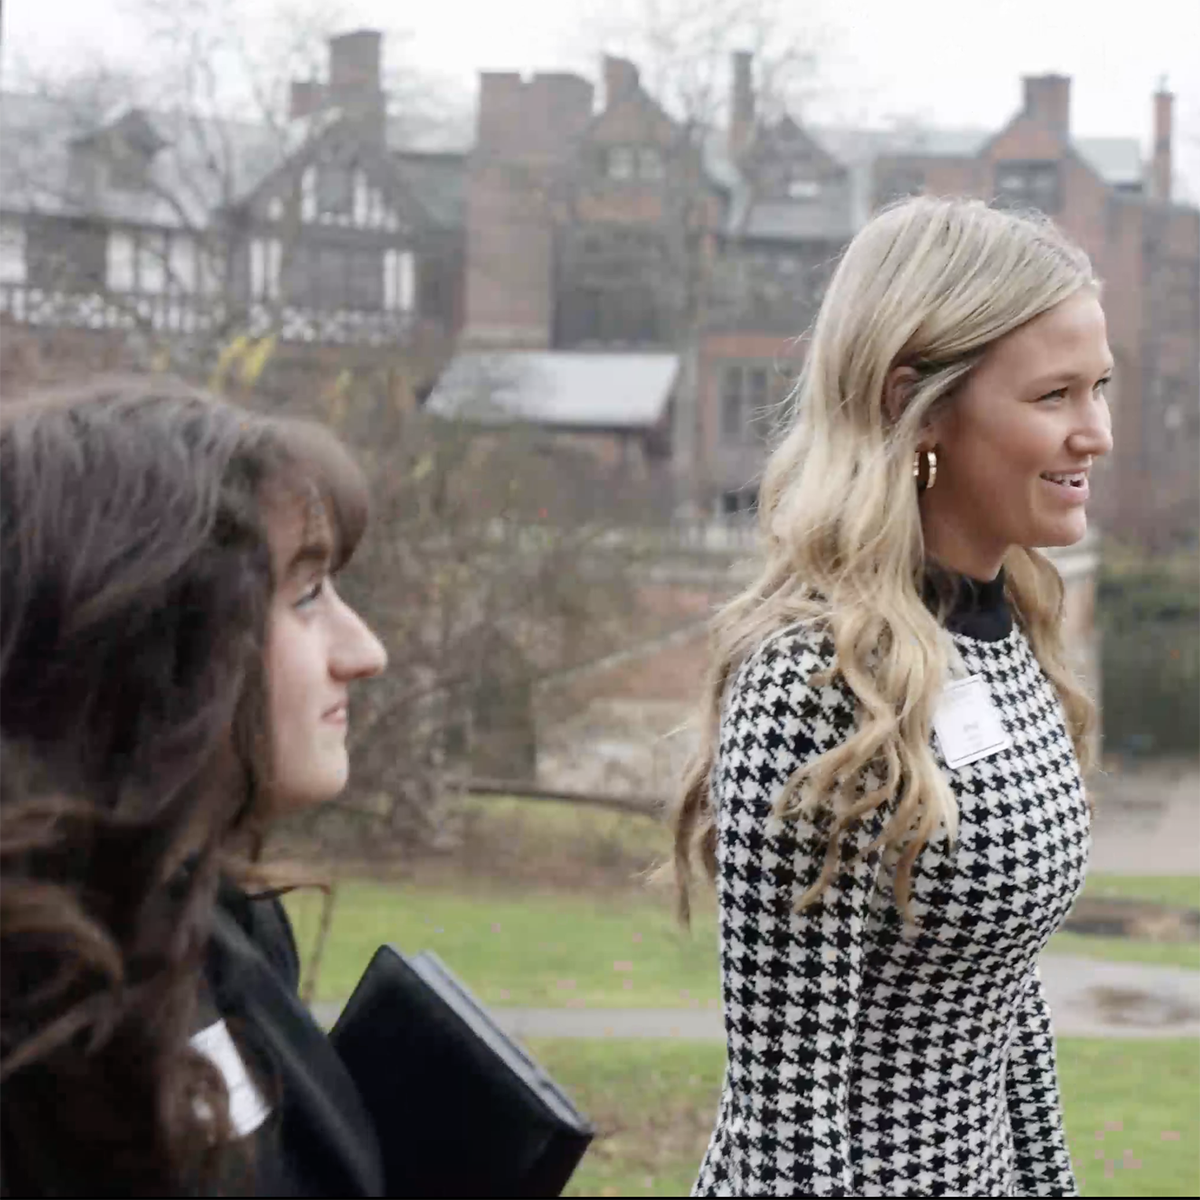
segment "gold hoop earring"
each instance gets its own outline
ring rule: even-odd
[[[923,492],[932,488],[935,484],[937,476],[938,459],[935,451],[931,449],[924,451],[915,451],[913,467],[913,477],[917,482],[918,492]],[[921,479],[922,455],[925,459],[926,475],[925,479]]]

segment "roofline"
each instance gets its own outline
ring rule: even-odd
[[[401,148],[389,148],[386,152],[396,157],[431,159],[456,160],[465,163],[470,154],[467,150],[458,151],[444,150],[428,150]]]
[[[670,397],[659,417],[652,421],[633,424],[597,424],[582,422],[567,424],[519,414],[507,414],[508,419],[487,421],[474,418],[469,414],[441,413],[431,410],[431,414],[439,419],[475,425],[485,429],[500,428],[510,425],[526,425],[557,433],[581,432],[606,434],[635,434],[653,431],[659,427],[669,411]]]

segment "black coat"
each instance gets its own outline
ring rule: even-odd
[[[253,1196],[379,1197],[384,1191],[383,1171],[374,1127],[349,1076],[327,1038],[298,998],[299,958],[287,914],[277,899],[253,900],[231,884],[222,883],[201,992],[197,1030],[224,1019],[273,1111],[251,1136],[254,1173],[248,1189]],[[51,1158],[29,1163],[23,1154],[16,1170],[10,1162],[8,1121],[0,1131],[5,1168],[0,1174],[0,1196],[96,1196],[96,1179],[81,1180],[69,1141]],[[232,1168],[221,1191],[245,1194],[247,1186],[244,1172]],[[39,1091],[35,1086],[21,1103],[38,1102]]]
[[[298,998],[300,961],[288,916],[278,899],[253,900],[231,884],[221,884],[216,924],[205,975],[208,992],[207,1000],[254,1059],[255,1074],[268,1079],[273,1112],[255,1133],[255,1193],[260,1196],[381,1196],[384,1191],[383,1171],[374,1127],[351,1080],[325,1034]]]

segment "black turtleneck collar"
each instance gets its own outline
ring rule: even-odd
[[[925,604],[936,614],[941,611],[946,612],[945,624],[949,631],[985,641],[998,641],[1007,636],[1012,628],[1012,617],[1005,595],[1005,576],[1003,568],[993,580],[982,581],[931,565],[927,568],[923,589]]]

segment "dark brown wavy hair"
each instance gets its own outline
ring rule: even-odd
[[[325,527],[337,568],[349,557],[366,523],[364,479],[338,441],[318,424],[252,414],[172,380],[121,377],[4,404],[0,414],[0,1131],[5,1193],[169,1195],[221,1186],[230,1136],[227,1099],[218,1072],[189,1047],[219,876],[270,819],[270,734],[267,722],[264,640],[274,581],[272,514],[294,502]]]

